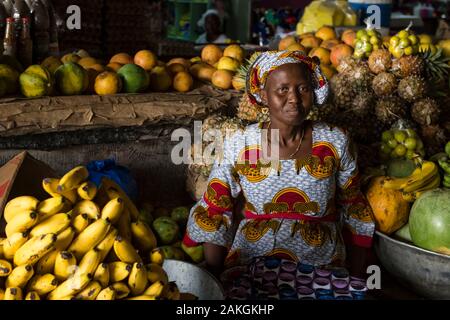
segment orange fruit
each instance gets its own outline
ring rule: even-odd
[[[340,40],[336,39],[329,39],[331,40],[326,40],[321,43],[320,47],[324,48],[328,50],[331,50],[331,48],[338,44],[343,43]]]
[[[115,94],[120,92],[122,87],[122,82],[120,78],[116,73],[108,71],[106,71],[101,73],[96,77],[95,82],[94,88],[96,93],[99,95],[104,95]]]
[[[218,69],[228,70],[232,72],[236,72],[240,65],[239,61],[233,58],[226,56],[225,56],[221,58],[218,63],[217,68]]]
[[[232,44],[232,45],[227,46],[224,51],[223,54],[225,57],[230,57],[235,59],[241,62],[244,60],[245,56],[245,51],[243,48],[236,44]]]
[[[155,54],[152,51],[148,50],[142,50],[138,52],[137,52],[135,56],[134,57],[134,62],[137,66],[138,65],[144,69],[144,70],[149,71],[155,66],[157,62],[157,58]]]
[[[180,64],[184,66],[186,70],[190,68],[191,64],[192,63],[188,60],[183,58],[173,58],[167,63],[167,67],[168,66],[175,63]]]
[[[131,64],[134,63],[133,57],[126,53],[119,53],[115,55],[110,59],[110,63],[114,63],[115,62],[123,65],[127,64]]]
[[[314,48],[308,53],[309,57],[313,57],[314,56],[318,57],[322,65],[323,64],[330,64],[330,51],[324,48],[320,47],[316,48]]]
[[[326,64],[322,64],[321,62],[320,67],[322,71],[322,72],[327,79],[330,80],[335,73],[336,75],[336,70],[331,66]]]
[[[226,90],[231,88],[232,87],[233,73],[227,70],[218,70],[213,73],[212,78],[211,80],[213,85],[221,89],[222,89]]]
[[[314,36],[306,36],[308,37],[303,38],[300,43],[303,46],[307,49],[310,49],[315,47],[319,47],[322,41],[321,39]]]
[[[202,49],[201,53],[201,57],[203,61],[211,65],[213,65],[218,62],[223,55],[223,53],[221,49],[217,46],[213,44],[208,44]]]
[[[173,63],[169,65],[168,64],[167,68],[170,72],[173,76],[174,75],[180,72],[186,71],[186,70],[185,66],[179,63]]]
[[[346,44],[354,48],[356,36],[356,32],[354,30],[348,29],[342,33],[341,40]]]
[[[279,43],[278,46],[278,50],[281,51],[285,50],[291,45],[297,43],[296,38],[293,36],[287,36],[283,38],[282,38]]]
[[[295,43],[290,45],[285,49],[288,51],[302,51],[306,53],[307,52],[306,48],[302,46],[302,45],[298,43]]]
[[[329,26],[324,26],[320,28],[319,28],[315,34],[315,37],[319,38],[324,41],[326,40],[335,39],[337,38],[334,28]]]
[[[349,57],[352,56],[353,52],[353,48],[345,44],[341,44],[334,46],[331,50],[330,56],[330,60],[333,66],[336,67],[339,65],[341,59],[345,57]]]
[[[150,75],[150,86],[153,91],[157,91],[158,92],[163,91],[167,91],[172,85],[172,81],[173,81],[169,71],[163,66],[156,66],[151,70]]]
[[[83,68],[87,69],[91,66],[98,63],[96,59],[91,57],[84,57],[86,58],[81,58],[77,63],[83,67]]]
[[[191,90],[193,86],[193,79],[191,75],[187,72],[183,71],[177,73],[173,80],[173,85],[174,89],[180,92],[186,92]]]
[[[117,72],[123,65],[119,63],[116,62],[110,63],[105,67],[111,71],[113,71]]]
[[[98,71],[100,73],[107,70],[106,69],[103,65],[97,63],[97,64],[92,65],[87,68],[88,70],[91,69]]]

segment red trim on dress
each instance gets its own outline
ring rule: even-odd
[[[252,212],[247,210],[245,213],[245,219],[265,220],[277,218],[284,219],[289,219],[309,221],[326,222],[334,222],[338,221],[338,214],[330,214],[326,216],[320,217],[315,217],[302,214],[293,212],[280,212],[269,214],[256,214]]]
[[[373,237],[361,235],[354,234],[348,229],[344,227],[342,233],[344,240],[344,242],[348,244],[352,244],[357,246],[367,248],[371,248],[372,246],[373,241]]]
[[[192,247],[197,246],[201,243],[198,243],[191,239],[188,234],[187,231],[186,231],[182,241],[184,245],[188,246],[186,247]]]

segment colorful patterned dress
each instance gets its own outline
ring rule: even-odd
[[[342,266],[345,259],[345,249],[344,242],[349,241],[358,246],[370,247],[375,227],[370,207],[360,190],[356,154],[346,133],[338,128],[332,128],[323,123],[314,123],[312,134],[312,154],[307,160],[281,160],[275,165],[268,165],[261,157],[262,128],[257,124],[248,126],[244,132],[237,133],[225,140],[223,162],[215,163],[209,178],[208,186],[204,196],[191,210],[186,233],[183,242],[189,246],[205,242],[216,244],[229,248],[229,253],[226,259],[226,267],[249,264],[254,257],[273,256],[315,266]],[[246,200],[243,219],[239,222],[233,215],[233,200],[242,192]]]

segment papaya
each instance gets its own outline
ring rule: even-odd
[[[155,232],[158,238],[162,244],[166,245],[176,242],[179,232],[179,227],[177,223],[169,217],[159,217],[153,221],[152,225]]]
[[[49,56],[51,57],[47,57],[40,65],[46,68],[53,74],[55,73],[56,69],[60,67],[63,63],[62,64],[61,60],[54,56]]]
[[[83,68],[77,64],[72,62],[69,62],[64,64],[57,69],[55,73],[55,80],[57,88],[60,93],[64,95],[76,95],[81,94],[86,91],[89,85],[89,79],[87,71]]]
[[[402,192],[398,190],[390,189],[384,187],[385,180],[390,178],[385,176],[380,176],[378,177],[374,177],[370,182],[366,194],[367,199],[372,209],[377,230],[389,235],[393,233],[405,225],[408,221],[410,209],[410,203],[402,198]]]
[[[141,67],[137,65],[133,64],[127,64],[118,69],[117,73],[122,80],[124,92],[129,93],[137,93],[145,91],[149,86],[150,82],[150,78],[148,73]]]
[[[19,76],[20,76],[19,72],[10,66],[5,64],[0,64],[0,78],[2,78],[5,84],[6,89],[5,92],[7,94],[13,94],[17,92],[18,91],[19,83]]]
[[[35,98],[50,95],[53,90],[53,79],[51,74],[49,70],[39,65],[32,65],[25,70],[19,77],[20,87],[22,94],[26,97],[31,98]]]
[[[183,250],[177,247],[173,246],[166,245],[164,246],[159,247],[163,252],[165,259],[171,259],[184,261],[185,259],[185,254]]]

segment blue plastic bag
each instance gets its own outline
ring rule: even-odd
[[[121,166],[116,164],[114,159],[107,159],[105,160],[100,160],[92,161],[87,164],[87,168],[89,172],[89,180],[96,184],[97,187],[100,187],[101,181],[103,177],[107,177],[117,183],[122,189],[130,198],[132,201],[136,201],[138,196],[138,189],[137,184],[134,178],[132,177],[128,168]]]

